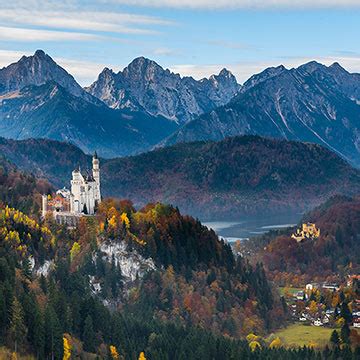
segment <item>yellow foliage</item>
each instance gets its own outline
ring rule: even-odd
[[[69,360],[71,357],[71,346],[69,340],[65,337],[63,337],[63,360]]]
[[[259,336],[256,335],[252,333],[251,333],[247,335],[246,338],[246,339],[249,343],[253,341],[258,341],[260,339]]]
[[[124,212],[123,212],[120,217],[122,224],[123,222],[128,230],[130,226],[130,221],[126,213]]]
[[[115,228],[117,224],[116,216],[114,215],[113,215],[108,222],[109,226],[113,228]]]
[[[255,351],[257,349],[261,349],[261,346],[259,342],[257,341],[251,341],[249,344],[249,346],[251,350],[251,351]]]
[[[337,328],[341,328],[345,323],[345,319],[342,317],[340,317],[336,322],[336,326]]]
[[[72,262],[76,255],[78,255],[80,253],[81,247],[79,243],[78,242],[74,242],[74,243],[70,251],[70,258]]]
[[[281,341],[279,337],[278,337],[274,339],[271,343],[269,347],[272,348],[277,348],[281,347],[282,343],[281,345]]]
[[[318,309],[317,307],[317,303],[315,301],[311,301],[309,307],[309,311],[313,314],[315,314],[316,313]]]
[[[318,344],[316,342],[312,341],[310,341],[308,345],[310,348],[314,348],[318,347]]]
[[[146,358],[144,354],[144,352],[141,352],[139,356],[138,360],[146,360]]]
[[[120,357],[117,350],[115,346],[111,345],[110,346],[110,353],[113,360],[119,360],[120,358]]]

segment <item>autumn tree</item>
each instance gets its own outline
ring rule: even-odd
[[[120,360],[120,357],[116,347],[114,345],[110,345],[109,350],[110,348],[110,354],[113,360]]]
[[[71,357],[71,345],[68,339],[64,335],[63,340],[63,360],[69,360]]]
[[[144,352],[141,352],[139,355],[139,356],[138,360],[146,360],[146,358]]]

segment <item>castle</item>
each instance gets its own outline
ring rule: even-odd
[[[306,239],[314,239],[319,238],[320,234],[320,229],[317,229],[315,224],[313,223],[303,223],[302,225],[302,229],[297,229],[295,233],[290,236],[298,242],[304,241],[302,240]]]
[[[53,197],[46,195],[42,195],[42,216],[44,217],[50,213],[58,223],[71,225],[75,225],[79,216],[90,215],[94,215],[98,205],[101,201],[100,182],[100,173],[99,160],[96,151],[92,159],[92,172],[81,173],[80,168],[72,171],[71,190],[65,188],[57,190],[56,195]]]

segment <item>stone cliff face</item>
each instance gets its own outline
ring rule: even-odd
[[[225,104],[236,94],[240,87],[235,78],[230,72],[224,69],[217,75],[213,75],[208,79],[197,81],[190,77],[183,77],[164,69],[155,62],[140,56],[131,62],[124,70],[116,73],[106,67],[98,78],[87,90],[91,94],[102,100],[109,106],[116,109],[127,108],[133,110],[144,110],[153,115],[160,115],[180,123],[188,122],[203,113]]]

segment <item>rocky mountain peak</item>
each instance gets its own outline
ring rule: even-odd
[[[209,78],[198,81],[190,77],[183,77],[163,68],[154,61],[144,57],[137,57],[124,70],[115,74],[109,71],[108,75],[111,81],[106,82],[102,76],[86,90],[103,101],[109,106],[113,108],[143,109],[153,115],[160,115],[180,123],[186,122],[205,112],[209,111],[228,102],[239,89],[236,79],[228,70],[224,69],[218,75],[214,75]]]
[[[240,92],[244,92],[257,85],[261,83],[277,76],[287,71],[289,71],[282,65],[280,65],[276,67],[270,67],[261,72],[250,77],[244,84]]]
[[[5,93],[20,90],[25,87],[31,85],[40,86],[50,81],[54,81],[63,87],[69,92],[74,95],[95,103],[99,101],[88,94],[87,94],[69,73],[55,62],[53,59],[42,50],[37,50],[32,56],[24,56],[18,61],[0,70],[0,93]]]

